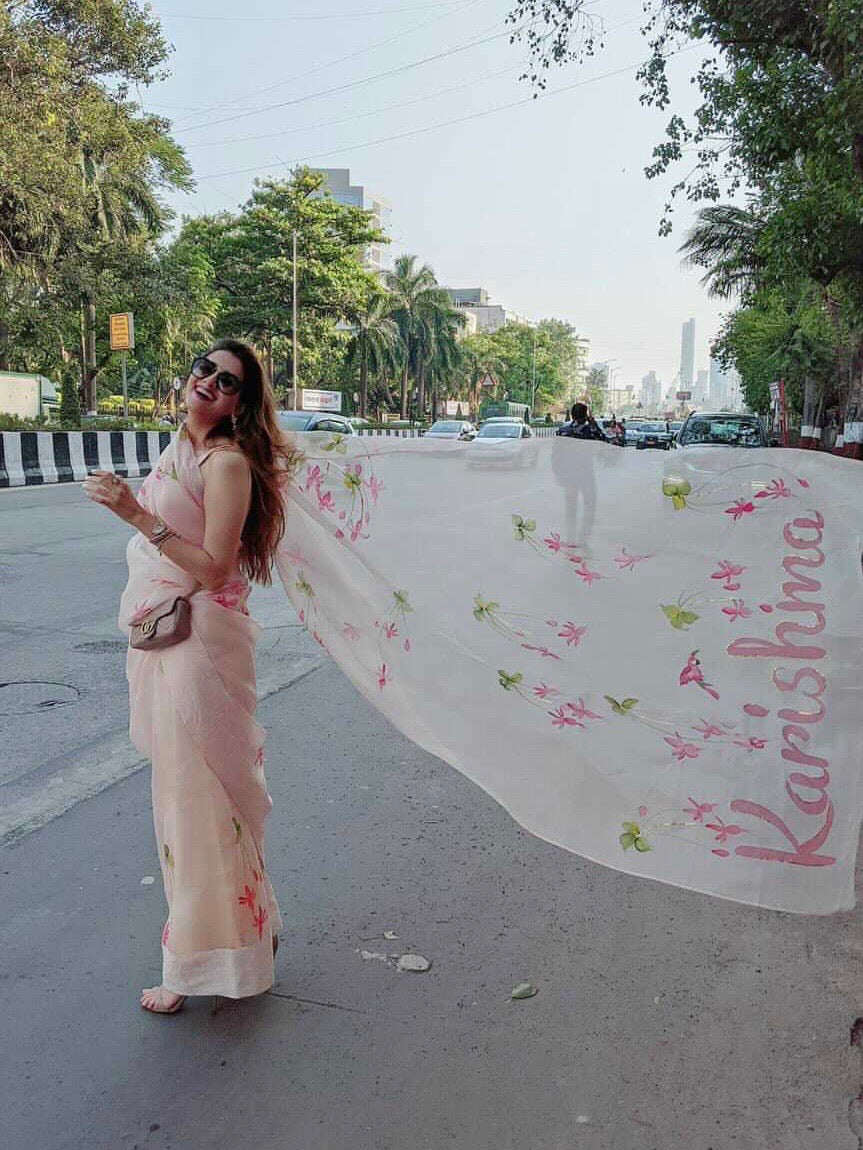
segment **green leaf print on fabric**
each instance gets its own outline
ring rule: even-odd
[[[691,486],[689,482],[685,480],[681,480],[665,479],[662,484],[662,491],[664,496],[672,498],[672,504],[675,510],[681,510],[688,506],[686,498],[691,492]]]
[[[644,853],[652,849],[642,834],[641,829],[638,823],[630,822],[623,822],[624,833],[619,836],[620,844],[624,851],[634,847],[639,853]]]
[[[175,860],[170,847],[167,843],[163,843],[163,855],[166,863],[169,867],[173,868],[175,864]]]
[[[396,609],[404,614],[414,611],[409,601],[409,593],[405,590],[394,590],[393,595]]]
[[[523,674],[519,672],[512,673],[508,673],[502,670],[498,670],[499,680],[499,684],[507,691],[511,690],[518,686],[523,680]]]
[[[536,530],[536,520],[527,520],[516,514],[511,515],[516,540],[521,541],[529,540]]]
[[[473,614],[476,620],[481,622],[487,619],[493,619],[494,612],[499,609],[500,604],[494,601],[485,601],[479,594],[474,597],[474,607]]]
[[[620,715],[627,715],[637,704],[639,700],[635,698],[626,698],[619,702],[606,694],[605,698],[612,708],[614,713]]]
[[[669,605],[660,605],[663,612],[668,619],[672,627],[678,630],[686,630],[699,619],[699,615],[692,611],[687,610],[678,604],[673,604]]]
[[[239,821],[234,817],[232,817],[232,823],[234,828],[236,840],[238,843],[242,837],[242,827]]]

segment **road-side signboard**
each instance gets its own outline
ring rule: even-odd
[[[446,401],[445,405],[446,415],[457,417],[461,417],[466,419],[469,411],[469,402],[465,399],[451,399]]]
[[[129,351],[134,350],[135,343],[134,336],[134,322],[133,313],[116,313],[109,316],[109,333],[110,347],[112,351]]]
[[[676,395],[677,401],[687,401],[691,400],[692,395],[691,391],[677,391]]]
[[[342,392],[302,388],[301,393],[301,409],[307,411],[321,411],[340,412],[342,405]]]
[[[478,385],[480,388],[487,387],[497,387],[498,382],[494,375],[490,372],[486,372],[483,376]]]

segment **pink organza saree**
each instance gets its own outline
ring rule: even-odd
[[[569,850],[622,871],[759,906],[801,913],[826,913],[852,907],[862,805],[861,738],[863,470],[853,461],[807,451],[697,447],[667,452],[638,452],[564,438],[461,442],[311,434],[302,437],[305,457],[291,486],[286,534],[277,560],[284,585],[300,616],[362,693],[402,732],[489,791],[526,829]]]
[[[131,738],[136,747],[151,759],[154,824],[168,911],[162,937],[163,985],[176,994],[214,994],[236,998],[262,993],[273,983],[272,935],[282,926],[278,906],[263,863],[264,824],[271,805],[263,772],[265,732],[254,719],[256,702],[254,648],[259,629],[247,612],[248,583],[238,570],[218,592],[194,591],[195,581],[137,533],[128,545],[129,580],[121,602],[120,623],[124,630],[137,613],[177,593],[192,593],[192,634],[188,640],[158,653],[129,650],[127,668],[130,690]],[[186,435],[176,435],[139,491],[139,501],[190,541],[201,545],[204,536],[203,483],[199,462]]]

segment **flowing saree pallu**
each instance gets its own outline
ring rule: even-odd
[[[461,443],[313,436],[302,436],[305,459],[293,478],[286,535],[278,559],[283,582],[301,618],[361,691],[405,734],[483,787],[528,830],[571,851],[620,870],[751,904],[797,912],[824,913],[851,907],[861,812],[861,542],[863,472],[857,463],[809,452],[712,448],[636,453],[569,439]]]
[[[262,992],[273,983],[272,935],[281,925],[278,907],[264,867],[263,844],[265,820],[271,805],[264,778],[264,731],[254,719],[256,702],[254,648],[259,628],[247,613],[248,584],[238,570],[218,592],[196,591],[191,597],[191,637],[163,651],[128,650],[127,670],[130,688],[131,737],[134,745],[152,760],[152,793],[155,830],[169,914],[162,936],[163,984],[175,994],[217,994],[237,998]],[[140,490],[139,501],[191,542],[201,545],[204,538],[203,479],[189,439],[182,433],[173,440]],[[137,533],[128,545],[129,581],[121,603],[120,624],[126,629],[139,613],[175,594],[188,594],[197,584]]]

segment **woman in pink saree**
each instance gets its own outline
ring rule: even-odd
[[[145,611],[178,594],[191,597],[191,636],[173,646],[157,651],[128,650],[131,728],[133,744],[151,759],[154,824],[168,911],[162,935],[163,982],[142,992],[140,1005],[155,1013],[175,1013],[190,994],[239,998],[258,994],[271,987],[280,913],[264,864],[264,824],[271,805],[264,777],[264,732],[255,719],[256,695],[254,649],[258,628],[246,609],[250,579],[267,583],[273,554],[285,526],[280,487],[291,459],[281,443],[272,395],[255,354],[243,344],[223,339],[194,361],[186,387],[187,420],[135,497],[125,481],[105,472],[95,472],[84,484],[87,494],[137,529],[127,548],[129,580],[121,602],[120,625],[127,628]]]

